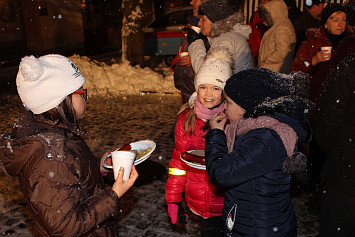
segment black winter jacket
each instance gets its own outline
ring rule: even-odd
[[[315,113],[314,124],[315,136],[322,150],[327,153],[327,157],[323,167],[321,177],[323,185],[339,191],[344,194],[355,197],[355,107],[355,53],[346,58],[338,65],[337,69],[330,74],[319,98],[317,106],[318,108]],[[355,201],[352,205],[355,206]]]

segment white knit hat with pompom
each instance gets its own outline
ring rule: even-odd
[[[82,87],[85,82],[85,79],[75,64],[69,59],[61,55],[53,54],[37,57],[31,56],[26,56],[22,58],[16,80],[17,88],[20,97],[23,103],[35,114],[40,114],[49,110],[57,106],[70,94]]]
[[[227,80],[233,75],[232,68],[231,69],[232,61],[230,55],[226,49],[221,47],[216,47],[209,50],[203,63],[196,75],[194,83],[196,92],[201,84],[210,84],[215,85],[223,89],[225,85]]]

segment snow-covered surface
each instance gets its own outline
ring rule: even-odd
[[[115,149],[130,142],[148,139],[155,141],[157,146],[151,157],[137,166],[139,177],[134,186],[119,200],[120,209],[115,217],[118,223],[120,236],[137,237],[194,237],[199,236],[199,222],[197,216],[187,209],[188,213],[186,231],[171,226],[166,210],[165,195],[165,185],[168,175],[168,166],[174,146],[174,130],[176,119],[176,114],[181,104],[181,98],[175,95],[154,93],[142,95],[116,96],[111,98],[95,96],[88,99],[85,120],[82,125],[89,134],[85,139],[90,149],[96,157],[101,157],[105,151]],[[0,170],[0,236],[27,237],[37,236],[32,230],[34,226],[33,219],[25,203],[23,195],[18,184],[17,178],[8,177]],[[306,176],[301,174],[297,177],[294,176],[291,195],[298,222],[298,237],[318,237],[319,221],[319,200],[320,192],[308,193],[304,190]],[[25,112],[18,96],[13,95],[0,98],[0,133],[7,132],[12,126],[15,119]],[[105,176],[108,189],[112,186],[112,174]]]
[[[129,95],[139,95],[143,93],[150,92],[165,94],[179,94],[179,91],[174,88],[173,73],[167,66],[160,65],[158,69],[163,73],[154,72],[148,67],[143,68],[138,65],[136,66],[131,66],[128,61],[120,63],[114,63],[111,65],[107,65],[106,63],[93,60],[92,61],[86,56],[74,55],[69,57],[78,67],[86,79],[84,87],[88,89],[89,96],[102,95],[108,96]]]

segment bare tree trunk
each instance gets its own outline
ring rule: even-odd
[[[141,10],[142,0],[122,0],[122,7],[124,14],[123,18],[122,33],[122,62],[128,61],[134,64],[138,64],[142,66],[144,65],[144,35],[142,29],[142,24],[143,14]]]

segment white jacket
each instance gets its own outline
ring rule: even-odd
[[[251,32],[251,27],[248,25],[237,23],[233,28],[233,30],[222,34],[216,37],[208,37],[211,48],[216,47],[224,47],[228,50],[231,55],[233,64],[233,73],[239,72],[239,71],[252,68],[253,66],[252,55],[250,47],[247,41]],[[207,53],[204,43],[202,39],[198,39],[193,42],[189,45],[188,50],[191,60],[193,68],[196,74],[201,66]]]

